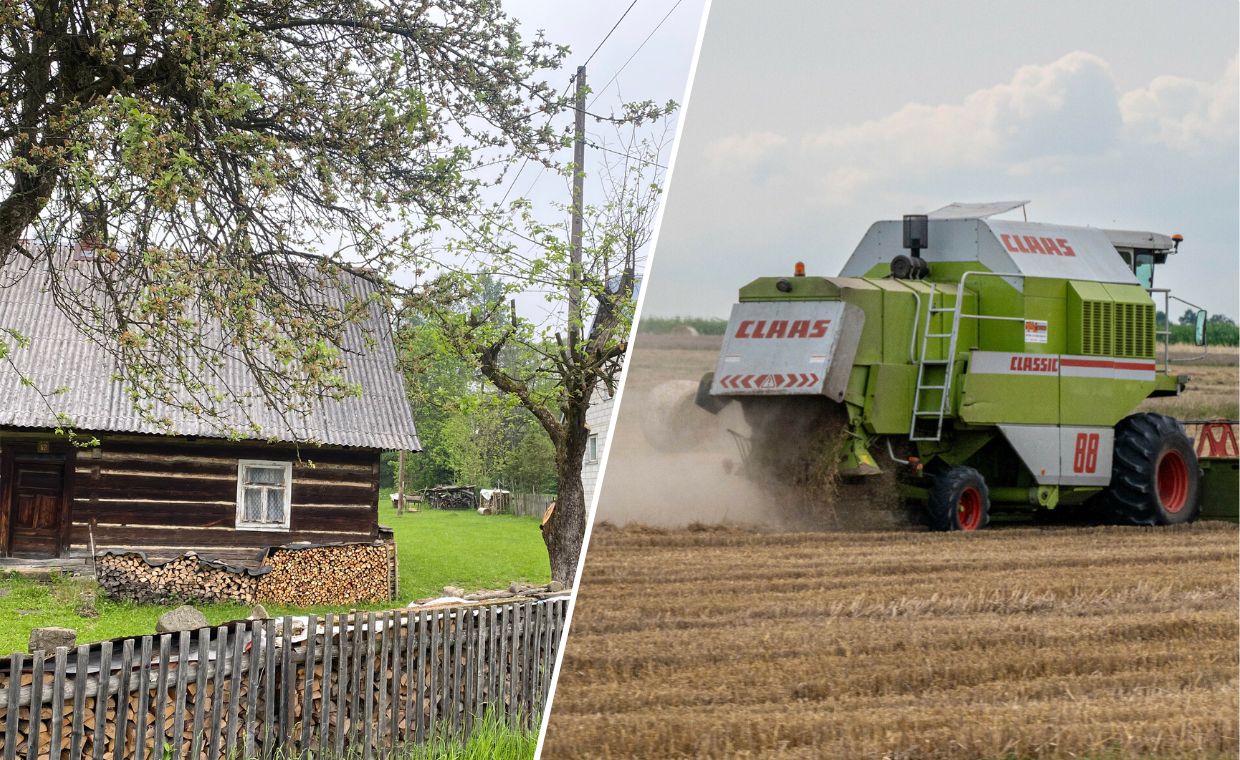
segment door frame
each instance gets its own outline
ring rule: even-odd
[[[62,485],[58,515],[58,527],[54,556],[60,558],[68,557],[71,532],[71,507],[73,499],[73,483],[75,464],[75,452],[72,447],[59,442],[51,442],[46,453],[39,453],[37,441],[15,441],[9,440],[0,445],[0,557],[11,557],[11,519],[14,497],[14,475],[17,463],[44,464],[59,464],[61,468],[61,481]]]

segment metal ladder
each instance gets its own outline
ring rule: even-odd
[[[931,283],[916,383],[913,410],[910,426],[909,441],[941,441],[943,422],[947,412],[952,382],[960,320],[959,308],[961,303],[960,292],[955,293],[954,304],[950,307],[935,307],[936,283]],[[930,340],[950,339],[945,359],[927,359],[927,350]],[[950,331],[945,333],[932,332],[935,314],[953,313]],[[921,407],[923,391],[940,391],[940,402],[937,408],[925,408]],[[927,367],[943,367],[943,384],[926,383]],[[928,432],[929,425],[923,425],[920,431],[918,423],[923,420],[933,420],[934,430],[933,435]]]

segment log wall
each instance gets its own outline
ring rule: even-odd
[[[191,547],[205,557],[254,562],[265,547],[291,543],[362,542],[377,538],[379,451],[359,449],[301,448],[302,463],[297,462],[297,449],[287,445],[233,445],[226,442],[153,437],[140,439],[103,439],[101,446],[77,452],[71,514],[71,546],[76,554],[89,547],[92,533],[97,551],[139,549],[155,560],[173,558]],[[236,529],[237,468],[239,458],[293,462],[290,525],[289,531],[241,530]]]
[[[0,661],[0,744],[3,760],[84,760],[88,758],[151,760],[168,757],[220,760],[261,757],[386,757],[403,745],[468,735],[478,717],[488,712],[517,726],[533,728],[545,704],[565,619],[567,596],[542,600],[438,610],[407,610],[248,621],[198,631],[127,639],[27,656],[19,653]]]

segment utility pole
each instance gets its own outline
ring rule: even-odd
[[[568,349],[571,355],[575,353],[581,332],[582,292],[582,233],[584,206],[584,180],[586,81],[586,66],[578,66],[575,79],[576,89],[572,214],[571,227],[568,305]]]
[[[406,512],[405,495],[405,477],[406,453],[403,449],[399,451],[397,489],[398,498],[397,507],[397,514],[403,514]]]

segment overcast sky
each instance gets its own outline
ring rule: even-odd
[[[1175,4],[1137,0],[1013,2],[944,0],[930,4],[873,0],[863,3],[713,1],[658,246],[648,280],[645,315],[727,316],[738,287],[756,276],[791,272],[794,261],[805,260],[811,273],[835,275],[872,221],[936,208],[953,201],[1030,199],[1029,220],[1183,233],[1181,252],[1156,277],[1183,297],[1236,318],[1238,269],[1237,2],[1231,0]]]

